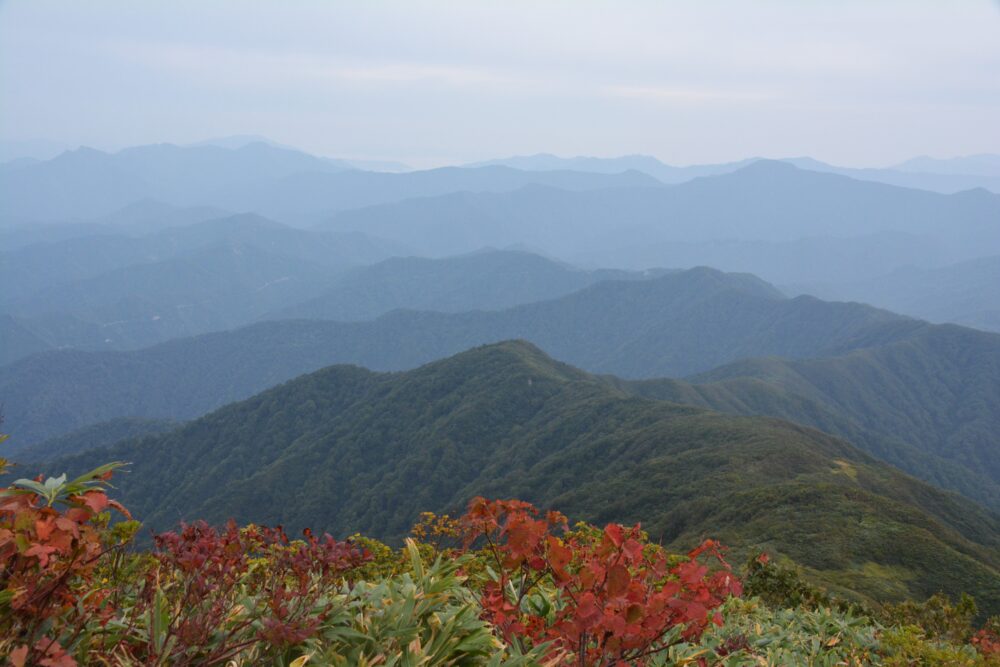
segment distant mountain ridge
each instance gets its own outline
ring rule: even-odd
[[[984,188],[1000,194],[1000,156],[983,155],[947,161],[916,158],[891,168],[855,168],[835,166],[808,157],[784,158],[779,160],[807,170],[834,173],[858,179],[949,194],[976,188]],[[766,158],[755,157],[725,163],[684,166],[670,166],[649,155],[629,155],[609,158],[587,157],[559,157],[552,154],[541,153],[533,155],[515,156],[472,163],[465,166],[474,167],[496,165],[508,166],[520,169],[542,171],[560,169],[568,169],[601,173],[615,173],[632,169],[646,173],[667,184],[677,184],[699,177],[729,173]]]
[[[948,159],[940,159],[922,156],[905,161],[893,167],[897,170],[918,173],[966,174],[996,177],[1000,177],[1000,155],[992,154],[980,154]]]
[[[6,288],[0,303],[0,311],[14,318],[17,325],[52,347],[82,347],[88,349],[136,349],[174,338],[242,326],[279,307],[318,295],[338,272],[404,252],[398,244],[383,242],[358,233],[335,234],[293,229],[255,215],[239,215],[170,228],[143,235],[116,234],[66,239],[52,243],[35,244],[0,255],[0,280]],[[17,358],[13,349],[7,353],[7,361]]]
[[[780,242],[819,237],[846,239],[885,232],[930,238],[929,248],[936,258],[955,257],[961,259],[982,255],[982,248],[1000,247],[1000,196],[982,190],[946,195],[862,181],[834,174],[803,170],[782,162],[759,161],[732,173],[696,179],[676,186],[620,188],[571,192],[536,185],[505,193],[457,193],[362,208],[336,214],[319,228],[338,231],[357,230],[400,242],[427,256],[457,255],[484,246],[502,247],[522,242],[559,258],[604,266],[637,267],[653,265],[691,266],[673,259],[650,263],[648,249],[657,245],[729,241],[752,242]]]
[[[889,337],[918,329],[924,324],[857,304],[829,304],[810,298],[789,300],[772,286],[752,276],[723,274],[709,269],[698,269],[640,281],[607,281],[559,298],[492,312],[439,313],[398,310],[373,321],[351,323],[299,320],[264,322],[237,330],[172,341],[140,351],[94,353],[70,350],[46,352],[0,369],[0,394],[6,402],[7,428],[24,445],[95,422],[121,416],[187,419],[296,376],[335,363],[357,363],[376,370],[402,370],[454,354],[475,345],[512,338],[526,338],[560,357],[594,371],[637,377],[691,374],[748,356],[779,354],[792,357],[812,356],[848,345],[866,332],[886,330]]]
[[[827,299],[856,300],[936,322],[951,322],[1000,333],[1000,255],[978,258],[954,264],[932,268],[903,267],[869,280],[824,284],[793,286],[794,292],[806,292]]]
[[[570,189],[579,189],[660,184],[655,178],[638,172],[606,175],[581,172],[537,173],[498,167],[478,169],[445,168],[405,173],[366,172],[355,169],[352,165],[262,143],[250,143],[233,149],[212,145],[182,147],[170,144],[133,147],[111,154],[87,148],[66,152],[52,159],[0,172],[0,219],[31,221],[80,219],[104,215],[138,200],[150,198],[178,206],[212,206],[232,211],[254,212],[286,222],[314,221],[337,210],[465,190],[478,191],[504,191],[535,183]]]
[[[436,260],[414,257],[399,257],[350,271],[334,279],[331,286],[318,296],[269,314],[265,319],[323,319],[339,321],[359,321],[372,319],[397,309],[424,310],[442,312],[459,312],[477,310],[497,310],[565,295],[601,281],[614,280],[646,279],[667,272],[663,269],[641,272],[606,270],[582,270],[525,252],[489,250]]]

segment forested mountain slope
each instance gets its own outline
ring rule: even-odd
[[[480,344],[517,336],[529,340],[556,357],[589,370],[635,378],[687,374],[737,362],[726,370],[695,378],[696,386],[676,381],[650,382],[633,391],[738,414],[763,414],[785,418],[831,432],[917,476],[963,493],[991,507],[1000,507],[994,433],[1000,432],[995,406],[1000,398],[1000,336],[952,326],[931,325],[856,304],[829,303],[810,298],[787,299],[757,279],[702,269],[645,280],[601,283],[563,298],[500,311],[456,314],[396,312],[371,322],[347,323],[295,320],[264,323],[239,330],[180,340],[130,353],[47,352],[0,369],[0,388],[15,449],[88,425],[122,416],[187,420],[327,364],[355,363],[379,370],[404,370]],[[772,356],[742,364],[739,359]]]
[[[694,378],[698,382],[751,377],[817,402],[873,432],[921,444],[923,449],[1000,483],[1000,416],[995,407],[1000,404],[1000,336],[951,325],[929,326],[918,335],[829,358],[793,360],[765,359],[739,361]]]
[[[1000,521],[974,504],[910,478],[834,437],[774,419],[726,416],[696,408],[632,396],[591,375],[556,362],[528,343],[509,342],[476,349],[405,373],[379,374],[355,367],[332,367],[220,410],[168,434],[129,441],[50,465],[76,472],[104,460],[132,460],[132,472],[122,479],[117,494],[153,528],[164,528],[185,517],[260,522],[400,539],[421,509],[456,510],[472,495],[519,497],[565,511],[575,520],[643,522],[652,536],[680,548],[711,535],[745,550],[763,548],[793,557],[825,584],[877,599],[920,598],[937,591],[974,591],[984,610],[1000,609]]]

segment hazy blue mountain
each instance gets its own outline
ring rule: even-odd
[[[472,350],[406,373],[378,374],[354,367],[331,367],[220,410],[170,433],[136,439],[43,466],[73,474],[106,460],[132,460],[131,472],[116,482],[116,493],[150,528],[164,529],[185,518],[281,524],[293,532],[306,526],[340,536],[358,532],[393,541],[404,535],[421,509],[454,513],[470,496],[518,497],[567,512],[572,520],[641,522],[650,534],[676,548],[689,548],[708,535],[738,547],[736,559],[763,547],[801,562],[811,576],[853,594],[880,599],[972,590],[985,611],[1000,609],[1000,518],[963,499],[912,479],[837,438],[772,418],[727,416],[701,409],[631,396],[601,379],[554,361],[526,342],[509,342]]]
[[[501,247],[520,241],[560,258],[585,258],[595,265],[643,266],[677,265],[676,261],[651,261],[647,249],[658,244],[752,241],[779,243],[826,237],[846,239],[886,232],[931,238],[936,258],[956,261],[982,255],[984,248],[1000,248],[1000,196],[980,190],[947,195],[857,180],[838,175],[802,170],[781,162],[760,161],[733,173],[697,179],[671,187],[610,189],[575,192],[534,186],[507,193],[461,193],[411,200],[339,213],[322,226],[326,230],[359,230],[406,244],[421,254],[439,256],[467,252],[486,245]],[[629,262],[630,248],[642,261]]]
[[[91,220],[90,222],[114,227],[132,235],[139,235],[173,227],[192,225],[201,222],[228,217],[232,214],[220,208],[205,206],[180,207],[147,198],[129,204],[104,216]]]
[[[496,166],[471,169],[452,167],[402,173],[388,173],[353,171],[332,174],[315,172],[298,174],[264,183],[246,183],[219,190],[210,197],[211,203],[232,210],[250,210],[286,221],[315,222],[336,211],[383,204],[413,198],[433,197],[457,192],[509,192],[532,184],[569,191],[600,190],[615,188],[660,187],[660,182],[648,175],[634,171],[617,174],[600,174],[568,171],[534,172]]]
[[[188,419],[296,376],[335,363],[357,363],[376,370],[408,369],[480,344],[513,338],[528,339],[559,358],[593,371],[633,377],[683,376],[747,357],[767,355],[806,357],[898,339],[929,325],[862,305],[827,303],[808,297],[786,299],[773,287],[754,277],[700,269],[639,281],[608,281],[557,299],[492,312],[448,313],[397,311],[370,322],[354,323],[296,320],[261,323],[238,330],[178,340],[135,352],[88,352],[63,350],[43,353],[0,368],[0,396],[6,404],[9,430],[25,446],[93,422],[124,416]]]
[[[951,322],[977,328],[1000,332],[1000,256],[990,256],[937,268],[904,267],[869,280],[829,284],[817,284],[788,287],[791,292],[807,292],[822,298],[859,301],[935,322]]]
[[[222,244],[243,244],[286,257],[341,270],[362,264],[375,262],[406,251],[402,245],[374,239],[359,233],[323,233],[291,228],[255,215],[237,215],[167,229],[137,237],[122,234],[111,236],[91,236],[33,245],[0,254],[0,281],[5,287],[0,303],[11,312],[17,312],[13,303],[27,304],[42,290],[96,277],[116,269],[177,259]]]
[[[1000,193],[1000,170],[996,173],[966,173],[950,170],[941,171],[894,168],[889,169],[867,168],[851,168],[834,166],[806,157],[790,158],[782,160],[803,169],[838,174],[861,180],[878,182],[903,187],[914,188],[949,194],[977,188],[984,188],[995,193]]]
[[[130,204],[107,215],[83,221],[61,222],[34,222],[0,226],[0,252],[9,252],[39,243],[47,243],[92,236],[141,236],[170,227],[189,225],[227,216],[227,211],[212,207],[177,207],[150,199],[144,199]]]
[[[191,146],[215,146],[230,149],[238,149],[250,144],[261,143],[274,147],[290,150],[299,150],[299,149],[273,141],[260,135],[233,135],[209,139],[189,144]],[[400,162],[388,160],[342,159],[331,158],[321,158],[345,169],[359,169],[369,171],[378,171],[395,172],[412,171],[411,167]]]
[[[942,174],[976,175],[994,177],[1000,177],[1000,155],[990,154],[981,154],[948,159],[939,159],[923,156],[908,160],[893,167],[893,169],[909,172],[920,173],[928,172]]]
[[[681,183],[698,177],[728,173],[748,165],[759,158],[753,158],[727,163],[678,167],[665,164],[653,156],[645,155],[632,155],[610,158],[604,158],[581,156],[566,158],[543,153],[533,155],[519,156],[489,160],[465,165],[466,167],[505,166],[528,171],[545,171],[568,170],[611,174],[634,170],[648,174],[667,184]]]
[[[19,451],[19,463],[46,460],[77,454],[118,443],[124,440],[155,434],[164,433],[174,430],[180,426],[180,422],[169,420],[163,420],[123,417],[85,427],[69,433],[38,444],[29,450]]]
[[[289,228],[257,216],[242,215],[170,229],[140,237],[96,236],[31,246],[0,256],[0,276],[10,288],[0,303],[0,310],[17,317],[17,325],[49,347],[73,347],[85,349],[135,349],[177,338],[246,325],[273,311],[318,295],[342,272],[363,262],[375,262],[393,254],[399,247],[354,233],[342,234],[314,232]],[[37,350],[37,345],[11,345],[3,361],[7,363]]]
[[[969,158],[969,171],[960,171],[962,163],[943,165],[940,171],[934,169],[934,163],[925,164],[918,160],[890,169],[837,167],[808,157],[786,158],[780,160],[806,170],[834,173],[862,180],[945,193],[953,193],[981,187],[1000,193],[1000,167],[993,169],[991,159],[1000,160],[997,156],[975,156],[979,159]],[[562,169],[600,173],[617,173],[632,169],[646,173],[668,184],[682,183],[699,177],[717,175],[733,172],[763,158],[750,158],[734,162],[680,167],[667,165],[652,156],[642,155],[631,155],[612,158],[580,157],[565,158],[545,153],[491,160],[465,165],[472,167],[494,165],[508,166],[519,169],[542,171]]]
[[[526,252],[489,250],[438,260],[413,257],[392,258],[376,264],[355,269],[333,279],[332,285],[315,298],[284,308],[268,315],[266,319],[284,319],[299,318],[350,321],[368,320],[400,308],[446,312],[499,309],[562,296],[603,280],[647,278],[662,272],[630,272],[610,270],[582,270]]]
[[[41,139],[30,139],[28,140],[6,140],[0,141],[0,162],[7,162],[25,158],[38,161],[50,159],[72,147],[64,143]]]
[[[939,263],[947,252],[934,236],[885,231],[846,238],[819,236],[787,241],[724,240],[695,242],[646,242],[636,239],[630,244],[613,248],[599,247],[571,258],[576,263],[587,265],[598,261],[606,265],[632,267],[659,265],[678,267],[711,266],[731,271],[752,273],[783,287],[790,294],[809,293],[825,298],[840,298],[832,292],[811,290],[811,285],[842,281],[848,276],[851,280],[874,279],[895,268],[914,265],[931,266]]]
[[[0,314],[0,366],[11,363],[16,360],[44,350],[51,349],[52,346],[25,326],[19,319],[6,314]]]
[[[317,294],[335,273],[332,269],[268,251],[243,243],[228,243],[208,247],[193,254],[150,263],[130,265],[75,282],[51,286],[33,294],[30,298],[8,303],[5,308],[25,318],[37,318],[52,313],[68,315],[77,321],[99,326],[102,338],[99,349],[136,349],[175,338],[237,327],[255,320],[270,310]],[[73,330],[65,332],[50,329],[49,337],[61,345],[91,347],[86,340],[77,339]]]
[[[105,214],[144,197],[153,196],[153,185],[109,154],[94,149],[82,147],[34,165],[0,174],[0,219],[23,220],[54,220],[92,217]]]
[[[0,181],[0,198],[4,202],[0,211],[4,216],[49,219],[92,217],[109,213],[137,200],[151,198],[180,205],[211,204],[206,194],[239,182],[257,182],[276,179],[300,172],[342,171],[345,167],[299,152],[256,143],[236,149],[227,149],[215,146],[181,147],[170,144],[162,144],[130,148],[111,154],[87,148],[66,152],[50,160],[5,174]]]
[[[42,160],[30,157],[19,157],[5,161],[0,162],[0,174],[11,171],[13,171],[36,164]]]
[[[230,148],[213,145],[185,146],[162,144],[129,148],[112,154],[86,148],[68,151],[50,160],[0,172],[0,219],[15,221],[85,219],[110,213],[140,199],[150,198],[178,206],[216,206],[227,210],[257,212],[284,220],[313,219],[337,210],[463,190],[503,192],[532,182],[573,189],[656,184],[655,178],[637,172],[609,175],[564,172],[545,174],[498,168],[472,170],[453,168],[398,174],[357,171],[349,164],[259,142]]]

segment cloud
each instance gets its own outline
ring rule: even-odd
[[[721,89],[711,89],[681,88],[657,85],[636,86],[632,85],[614,85],[604,87],[600,90],[606,96],[669,104],[693,104],[697,105],[711,103],[760,102],[772,100],[777,96],[771,93],[742,91]]]
[[[474,86],[523,86],[538,83],[512,74],[475,66],[404,61],[362,61],[325,54],[268,52],[262,50],[240,49],[173,43],[117,42],[106,47],[116,56],[138,62],[166,73],[185,78],[197,79],[214,86],[288,87],[304,84],[436,84],[459,88]]]

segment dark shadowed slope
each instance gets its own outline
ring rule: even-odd
[[[455,511],[473,494],[522,498],[565,511],[574,519],[640,521],[653,537],[684,548],[708,534],[740,547],[740,554],[762,547],[791,556],[822,582],[874,598],[922,597],[937,591],[973,590],[985,611],[1000,609],[1000,527],[997,516],[904,475],[831,436],[769,418],[735,417],[628,395],[600,379],[554,361],[527,343],[505,343],[477,349],[403,374],[377,374],[354,367],[332,367],[222,409],[166,435],[149,437],[53,464],[74,471],[111,458],[133,461],[132,472],[121,480],[118,494],[153,528],[165,528],[183,518],[281,523],[293,530],[308,526],[344,535],[357,531],[392,540],[403,536],[420,509]]]

